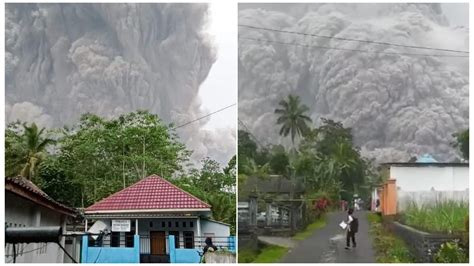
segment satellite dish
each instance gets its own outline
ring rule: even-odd
[[[107,224],[102,220],[98,220],[89,228],[88,232],[94,234],[98,234],[101,232],[108,230],[108,224]],[[95,241],[97,239],[98,235],[92,235],[92,237]]]

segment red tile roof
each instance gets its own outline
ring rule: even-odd
[[[185,191],[179,188],[168,181],[156,175],[152,175],[120,191],[115,193],[85,209],[85,213],[91,213],[105,211],[118,211],[122,210],[126,211],[135,210],[157,210],[196,209],[210,209],[211,206]]]

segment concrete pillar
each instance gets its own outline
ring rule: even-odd
[[[272,224],[272,201],[270,200],[266,200],[266,226],[270,227]]]
[[[251,195],[250,197],[249,195],[249,226],[252,227],[256,227],[257,225],[257,210],[258,212],[257,198],[255,195]]]
[[[135,219],[135,235],[139,235],[138,231],[139,231],[138,223],[138,219]]]
[[[201,237],[201,228],[200,217],[198,217],[197,220],[197,233],[198,237]],[[200,241],[202,240],[201,238]]]
[[[278,206],[278,215],[279,213],[278,220],[279,218],[278,222],[280,227],[283,227],[283,217],[284,213],[283,212],[283,208],[280,206]]]

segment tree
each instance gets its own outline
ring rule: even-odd
[[[453,143],[454,148],[458,148],[462,155],[462,156],[465,160],[469,160],[469,129],[467,129],[460,132],[453,134],[454,135],[452,136],[456,138],[456,142]]]
[[[151,174],[157,174],[169,179],[175,172],[182,170],[182,164],[188,160],[190,152],[186,150],[184,145],[178,141],[178,136],[155,115],[144,111],[138,111],[112,119],[105,119],[92,114],[84,114],[78,123],[70,129],[65,129],[60,142],[58,158],[65,175],[72,179],[79,185],[78,189],[81,193],[81,206],[86,206],[115,192]]]
[[[19,128],[19,122],[8,125],[6,132],[6,139],[5,143],[6,147],[6,169],[7,175],[20,175],[30,180],[36,176],[40,164],[45,158],[47,154],[46,151],[47,146],[54,143],[54,140],[49,138],[44,137],[45,128],[38,128],[35,123],[28,125],[25,123],[22,124],[22,129]]]
[[[305,114],[310,110],[305,104],[301,104],[299,96],[294,96],[290,94],[286,100],[281,100],[279,103],[282,109],[276,109],[275,113],[279,115],[277,120],[277,124],[282,126],[281,127],[279,134],[287,137],[290,133],[293,144],[296,136],[302,136],[309,131],[309,127],[307,123],[312,123],[311,118]]]
[[[213,219],[230,224],[232,232],[235,232],[236,220],[235,222],[236,204],[235,183],[236,179],[235,172],[235,155],[229,162],[227,166],[221,169],[217,162],[208,158],[202,159],[202,167],[199,169],[191,169],[188,174],[184,174],[178,179],[173,181],[178,186],[206,202],[212,206],[211,210]]]

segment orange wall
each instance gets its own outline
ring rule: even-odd
[[[384,215],[392,215],[396,214],[397,210],[397,197],[396,180],[392,179],[390,179],[386,181],[385,182],[382,186],[380,193],[381,213]]]

